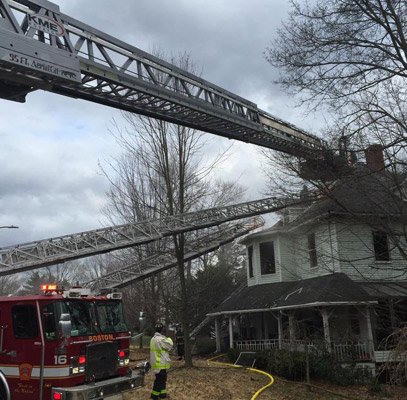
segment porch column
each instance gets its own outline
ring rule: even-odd
[[[221,327],[220,318],[215,318],[215,329],[216,347],[216,352],[221,352]]]
[[[295,330],[294,317],[294,313],[293,311],[289,311],[288,313],[289,325],[289,331],[290,343],[294,343],[295,339],[296,341],[295,334]]]
[[[279,312],[277,317],[278,327],[278,339],[279,349],[282,349],[283,339],[282,319],[282,315],[281,312]]]
[[[262,315],[262,321],[264,328],[264,337],[261,338],[264,339],[268,339],[269,337],[269,323],[268,319],[270,318],[270,313],[268,312],[263,312]]]
[[[326,308],[322,308],[320,311],[322,316],[323,322],[323,324],[324,336],[328,351],[330,352],[331,350],[331,340],[330,335],[329,320],[329,316],[328,312]]]
[[[230,348],[233,348],[233,319],[232,315],[229,315],[229,334]]]
[[[371,321],[370,308],[369,306],[366,306],[365,310],[366,324],[367,338],[368,340],[369,352],[372,359],[374,362],[374,343],[372,327]]]

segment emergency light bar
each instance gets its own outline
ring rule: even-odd
[[[57,284],[43,284],[41,285],[40,286],[40,290],[46,294],[56,293],[61,294],[63,291],[63,287]]]

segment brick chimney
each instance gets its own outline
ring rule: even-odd
[[[366,164],[372,171],[377,172],[383,172],[385,168],[383,152],[383,148],[381,144],[374,144],[372,145],[371,145],[365,150]]]

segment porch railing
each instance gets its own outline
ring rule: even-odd
[[[340,361],[356,360],[359,361],[369,361],[374,359],[373,349],[372,345],[367,342],[354,342],[340,343],[334,342],[326,349],[329,351]],[[266,340],[238,340],[234,341],[234,348],[241,350],[249,350],[256,351],[267,350],[281,347],[283,349],[295,351],[305,351],[307,342],[302,340],[288,341],[290,340],[281,340],[281,342],[277,339],[268,339]],[[308,346],[312,347],[312,351],[317,351],[321,348],[321,344],[314,344],[308,342]]]
[[[331,343],[332,351],[336,357],[340,361],[354,360],[361,361],[369,361],[373,359],[373,350],[371,345],[367,342],[336,343]]]
[[[268,340],[240,340],[234,341],[235,348],[239,349],[240,350],[253,350],[258,351],[271,349],[279,347],[279,343],[278,339],[272,339]]]
[[[279,339],[268,339],[266,340],[238,340],[234,341],[234,347],[240,350],[256,350],[254,351],[266,350],[275,348],[279,348]],[[305,341],[301,340],[290,341],[288,340],[281,340],[281,347],[285,349],[301,351],[305,349]]]

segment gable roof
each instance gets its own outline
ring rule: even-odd
[[[335,273],[331,274],[292,282],[281,282],[241,287],[237,290],[217,308],[206,315],[211,316],[225,314],[251,312],[268,311],[293,308],[301,308],[326,305],[338,305],[368,303],[374,303],[375,299],[364,290],[360,284],[351,280],[345,273]]]

